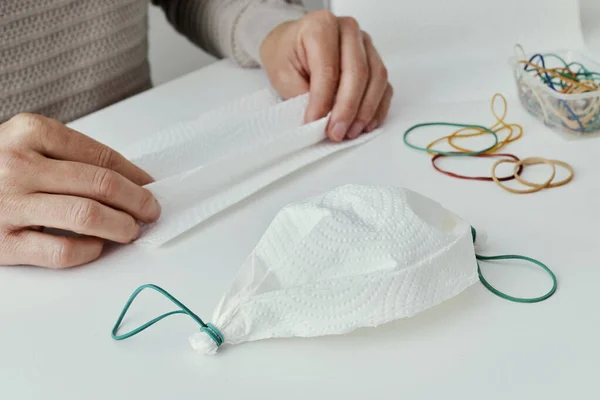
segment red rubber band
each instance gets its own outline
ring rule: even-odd
[[[493,181],[493,177],[474,177],[457,174],[452,172],[443,170],[437,166],[435,162],[438,158],[443,157],[449,157],[442,154],[436,154],[432,159],[432,164],[435,169],[439,172],[454,178],[469,180],[486,181]],[[518,157],[512,154],[505,153],[501,153],[489,154],[485,153],[483,154],[473,155],[473,157],[506,157],[511,158],[517,162],[521,160]],[[499,181],[508,181],[514,179],[515,175],[514,174],[509,176],[498,178]],[[521,164],[517,173],[521,174],[523,167]],[[450,152],[456,154],[461,154],[461,152]]]

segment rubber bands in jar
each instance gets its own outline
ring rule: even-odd
[[[516,45],[515,56],[510,59],[521,105],[531,114],[565,139],[575,139],[600,136],[600,65],[579,52],[571,50],[553,53],[533,54],[526,55],[521,46]]]

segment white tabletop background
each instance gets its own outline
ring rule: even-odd
[[[423,91],[406,80],[422,81],[429,71],[410,67],[389,55],[391,78],[397,94],[382,137],[303,169],[181,236],[163,248],[147,249],[136,246],[112,246],[98,262],[68,271],[52,271],[34,268],[0,268],[0,399],[205,399],[403,398],[416,399],[534,399],[594,398],[598,396],[600,317],[598,312],[600,193],[600,169],[595,161],[600,151],[600,139],[566,142],[524,112],[506,84],[510,81],[510,70],[502,64],[489,87],[466,91],[466,82],[437,86],[433,83]],[[226,348],[215,357],[202,356],[191,349],[186,338],[198,328],[184,316],[171,317],[134,338],[119,343],[112,340],[109,333],[128,295],[142,283],[155,283],[168,290],[208,321],[214,308],[243,261],[281,206],[347,183],[397,185],[413,189],[442,203],[488,234],[484,254],[515,253],[542,259],[556,272],[560,284],[556,295],[546,302],[530,305],[514,304],[498,298],[478,284],[453,299],[415,317],[345,335],[308,339],[267,340]],[[453,180],[432,170],[428,155],[408,149],[402,142],[402,133],[414,123],[437,120],[492,124],[488,101],[496,90],[509,95],[509,121],[523,124],[525,137],[508,148],[516,155],[554,157],[568,162],[576,169],[576,178],[568,186],[525,196],[510,195],[490,183]],[[222,61],[72,123],[73,127],[120,150],[160,129],[263,87],[267,83],[262,71],[240,70],[228,61]],[[515,295],[534,296],[550,288],[550,280],[541,271],[519,264],[484,265],[484,272],[498,287]],[[142,322],[172,307],[155,294],[144,294],[132,308],[126,328]],[[478,159],[455,166],[463,171],[489,166]]]

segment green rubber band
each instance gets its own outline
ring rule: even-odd
[[[457,157],[473,156],[485,153],[493,149],[498,145],[499,139],[497,134],[493,131],[485,127],[476,125],[452,123],[446,122],[433,122],[429,123],[423,123],[415,125],[410,128],[404,133],[403,138],[404,143],[409,147],[413,149],[430,153],[444,155],[442,156]],[[494,144],[489,147],[482,150],[471,152],[464,152],[442,151],[417,146],[408,142],[408,135],[413,131],[420,128],[429,126],[444,126],[464,128],[474,128],[483,130],[490,134],[494,137]]]
[[[224,339],[221,333],[213,324],[207,322],[206,326],[202,327],[201,330],[207,334],[217,345],[217,347],[218,347],[223,344],[224,340]]]
[[[580,71],[581,70],[587,73],[590,71],[581,63],[577,62],[576,62],[572,62],[568,64],[565,66],[569,69],[571,69],[571,66],[575,65],[576,66],[580,67]]]
[[[544,264],[538,260],[529,257],[518,255],[508,255],[488,256],[484,256],[476,254],[478,275],[481,282],[488,290],[499,297],[513,302],[522,303],[535,303],[543,301],[549,298],[556,292],[558,284],[555,274]],[[549,274],[553,282],[552,288],[545,294],[541,296],[533,298],[522,298],[511,296],[497,289],[488,282],[483,275],[478,261],[508,260],[507,259],[525,260],[540,267]],[[476,231],[472,226],[471,230],[474,244],[476,240]]]
[[[201,331],[205,332],[215,343],[219,348],[224,342],[224,338],[220,331],[213,325],[209,323],[207,324],[187,307],[168,292],[157,285],[150,284],[146,284],[137,288],[128,299],[119,316],[112,330],[111,335],[114,340],[123,340],[136,335],[163,319],[169,316],[177,314],[183,314],[192,318],[200,327]],[[128,310],[135,299],[144,289],[152,289],[158,292],[180,308],[180,309],[163,314],[128,332],[123,334],[117,334],[121,324]]]
[[[591,71],[586,68],[582,63],[578,62],[574,62],[568,63],[560,56],[556,54],[552,53],[548,53],[541,55],[546,59],[550,58],[554,58],[558,60],[562,63],[565,68],[569,69],[573,66],[576,66],[580,68],[579,72],[576,73],[576,75],[582,75],[593,80],[597,80],[600,79],[600,73]],[[577,77],[573,77],[568,74],[564,73],[558,72],[561,76],[570,78],[579,81]],[[529,71],[535,72],[535,69]],[[547,80],[544,77],[543,80]]]
[[[565,68],[569,68],[570,65],[575,64],[579,64],[577,63],[572,63],[570,64],[565,61],[562,57],[556,54],[552,53],[545,53],[547,54],[543,54],[543,56],[545,59],[550,58],[555,58],[557,59],[563,64]]]
[[[557,291],[557,280],[555,274],[545,265],[539,261],[525,256],[515,255],[484,256],[476,254],[478,275],[481,282],[490,292],[506,300],[521,303],[533,303],[540,302],[549,298]],[[219,348],[224,342],[224,338],[221,332],[211,323],[205,323],[187,307],[165,290],[153,284],[146,284],[137,288],[128,299],[119,316],[112,330],[111,335],[113,339],[118,341],[126,339],[136,335],[165,318],[172,315],[179,314],[183,314],[189,316],[200,326],[200,330],[208,335]],[[483,275],[478,261],[506,260],[504,259],[515,259],[524,260],[537,265],[546,271],[551,277],[553,281],[553,285],[550,291],[540,297],[530,298],[520,298],[509,295],[500,291],[494,287],[487,281]],[[161,315],[126,333],[122,334],[117,333],[123,320],[135,298],[145,289],[152,289],[158,292],[168,299],[181,309],[175,310]],[[477,236],[476,231],[472,226],[471,230],[474,244]]]

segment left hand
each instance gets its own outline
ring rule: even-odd
[[[325,117],[331,111],[331,116],[327,129],[327,134],[331,140],[355,139],[364,132],[370,132],[379,126],[386,118],[394,91],[388,81],[387,70],[367,33],[363,32],[355,19],[348,17],[337,17],[329,11],[317,11],[308,14],[300,20],[283,23],[270,32],[262,43],[260,51],[262,62],[272,85],[285,98],[293,97],[310,91],[310,98],[305,117],[307,123]]]

